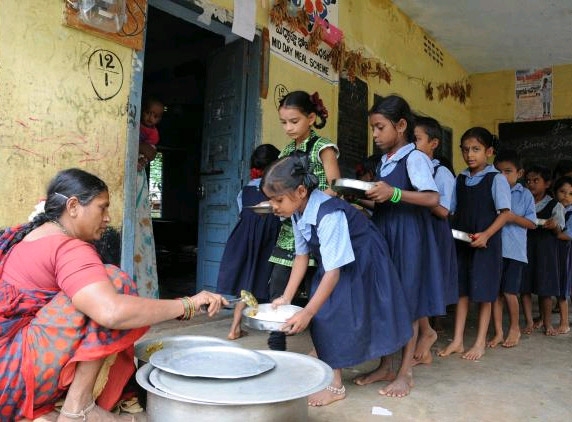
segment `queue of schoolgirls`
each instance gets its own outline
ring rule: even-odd
[[[310,396],[307,404],[320,407],[345,398],[341,369],[379,358],[379,366],[371,372],[352,379],[358,386],[380,381],[388,382],[378,393],[392,397],[407,396],[413,385],[413,366],[432,362],[432,347],[438,337],[433,318],[447,314],[447,307],[455,307],[454,340],[436,354],[443,357],[457,353],[466,360],[480,360],[488,347],[515,347],[521,336],[542,328],[547,336],[569,333],[567,300],[570,295],[572,220],[572,167],[563,162],[554,172],[537,164],[524,169],[516,151],[498,149],[498,140],[484,127],[469,128],[460,138],[461,153],[467,166],[456,178],[450,165],[434,156],[443,132],[436,119],[414,116],[406,100],[394,94],[377,101],[368,113],[369,125],[381,154],[359,165],[360,175],[375,183],[363,199],[337,197],[331,186],[340,175],[337,145],[314,131],[324,126],[329,115],[318,95],[296,90],[282,98],[277,112],[285,134],[292,140],[279,154],[263,154],[269,145],[261,145],[253,154],[255,180],[244,189],[256,189],[271,205],[274,215],[262,216],[242,211],[241,218],[227,244],[221,268],[228,262],[248,262],[251,267],[219,279],[220,293],[238,294],[241,288],[255,292],[260,301],[271,301],[276,306],[290,304],[302,291],[308,298],[306,306],[287,321],[282,332],[271,333],[268,342],[270,349],[286,350],[286,336],[309,328],[314,347],[312,353],[334,368],[334,379],[326,389]],[[466,348],[463,335],[471,301],[479,308],[476,340]],[[228,337],[233,340],[244,334],[236,317]],[[560,324],[552,325],[553,297],[560,316]],[[509,318],[508,331],[504,332],[502,313],[505,303]],[[399,370],[393,370],[392,354],[401,352]],[[454,240],[452,229],[468,234],[468,240]],[[526,325],[519,327],[520,301]],[[495,329],[492,338],[487,338],[491,318]],[[533,311],[533,295],[538,296],[538,311]],[[256,234],[260,230],[271,230],[271,236]],[[253,196],[241,195],[243,201]]]

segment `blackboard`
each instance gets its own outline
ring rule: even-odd
[[[533,163],[545,165],[552,169],[559,160],[564,159],[572,159],[572,119],[509,123],[503,123],[499,124],[499,129],[500,149],[508,148],[518,150],[525,167]]]
[[[353,82],[344,78],[340,78],[340,83],[338,99],[339,108],[337,145],[340,150],[339,165],[342,177],[355,178],[355,169],[357,164],[367,157],[368,133],[368,87],[366,83],[357,78]]]

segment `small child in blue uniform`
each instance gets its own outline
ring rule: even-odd
[[[522,279],[527,263],[527,230],[536,229],[536,216],[533,197],[530,191],[517,182],[523,176],[524,172],[520,158],[515,150],[503,150],[496,155],[494,162],[495,167],[505,176],[511,189],[511,210],[508,214],[509,218],[501,233],[502,239],[502,247],[503,265],[500,290],[500,294],[493,306],[492,312],[495,334],[493,338],[486,344],[492,349],[502,342],[502,346],[508,348],[516,346],[519,342],[520,336],[518,296]],[[503,298],[506,302],[509,312],[509,335],[504,339],[502,323],[503,317]]]
[[[461,152],[468,167],[457,176],[456,185],[451,202],[451,212],[453,216],[452,228],[472,234],[472,243],[456,241],[457,247],[459,286],[459,300],[456,308],[454,338],[448,346],[439,352],[439,356],[447,356],[454,353],[461,353],[464,359],[479,360],[485,353],[487,332],[490,320],[492,303],[496,300],[499,293],[502,267],[502,249],[501,230],[507,220],[511,205],[510,187],[506,178],[486,161],[493,155],[496,138],[486,129],[481,127],[473,127],[465,132],[461,138]],[[464,330],[469,307],[469,300],[479,303],[479,307],[477,337],[473,346],[465,353],[464,344]]]
[[[262,144],[255,149],[251,157],[250,166],[250,181],[241,191],[238,196],[239,220],[228,238],[221,261],[217,284],[218,293],[239,296],[242,289],[250,292],[258,299],[265,302],[269,300],[268,282],[274,265],[268,261],[280,229],[280,219],[272,214],[264,215],[257,215],[251,209],[245,208],[268,200],[260,190],[259,186],[264,169],[278,158],[279,151],[275,146],[268,144]],[[228,338],[234,340],[245,334],[240,325],[243,310],[246,305],[240,301],[235,308],[234,315]]]
[[[318,178],[310,171],[306,158],[293,155],[283,158],[269,168],[263,177],[262,190],[268,197],[276,215],[283,217],[291,217],[294,233],[296,254],[288,284],[282,296],[272,302],[276,306],[289,304],[293,299],[308,266],[310,252],[319,265],[311,284],[310,299],[306,306],[287,321],[284,328],[290,334],[301,332],[311,323],[311,336],[318,357],[334,369],[334,378],[331,385],[324,390],[309,396],[308,405],[321,406],[345,398],[341,370],[379,356],[392,353],[407,343],[412,334],[410,317],[407,313],[406,299],[396,271],[389,256],[388,246],[384,238],[368,218],[344,200],[330,196],[318,189]]]
[[[559,242],[558,249],[560,268],[560,294],[558,298],[558,305],[560,316],[560,323],[557,330],[558,334],[567,334],[570,330],[570,326],[568,318],[568,299],[571,293],[572,279],[572,249],[571,245],[572,237],[572,176],[564,176],[556,181],[553,191],[555,192],[556,199],[564,206],[565,220],[565,228],[558,236]]]
[[[432,216],[431,220],[438,240],[443,271],[444,285],[443,283],[445,305],[457,304],[458,298],[458,275],[456,250],[448,218],[451,198],[455,185],[455,178],[452,172],[433,156],[441,141],[442,135],[442,128],[438,121],[429,117],[418,117],[415,121],[414,132],[416,148],[424,153],[431,159],[433,166],[433,176],[439,191],[439,205],[431,209]],[[430,364],[433,359],[430,349],[437,339],[437,333],[431,326],[428,317],[422,317],[419,321],[419,338],[414,353],[414,364]]]
[[[401,365],[396,377],[391,370],[389,357],[382,358],[379,367],[370,373],[356,377],[354,382],[359,385],[390,380],[390,384],[380,390],[379,394],[391,397],[402,397],[408,395],[413,384],[412,368],[414,361],[413,355],[417,342],[418,320],[425,317],[445,314],[442,262],[430,210],[439,204],[439,193],[433,177],[433,166],[428,156],[415,148],[413,133],[413,116],[407,102],[399,96],[391,95],[375,103],[369,112],[369,121],[377,147],[384,153],[378,167],[375,186],[366,192],[367,198],[375,202],[372,220],[387,240],[391,256],[400,278],[407,298],[407,312],[410,316],[414,334],[402,352]]]
[[[527,248],[528,265],[521,288],[521,297],[526,324],[523,333],[530,334],[535,329],[544,326],[545,335],[552,336],[559,334],[552,324],[552,297],[560,296],[560,271],[558,259],[558,236],[565,225],[563,205],[548,194],[551,183],[551,170],[541,165],[532,165],[525,172],[526,183],[534,198],[537,219],[544,220],[535,230],[528,233]],[[540,318],[535,322],[532,317],[532,293],[539,296]]]

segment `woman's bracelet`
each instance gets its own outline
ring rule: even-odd
[[[184,313],[176,319],[183,320],[189,320],[194,317],[196,312],[195,305],[193,301],[190,297],[186,296],[179,299],[183,302]]]
[[[394,190],[392,198],[389,200],[393,203],[397,203],[401,200],[402,192],[400,188],[394,187]]]

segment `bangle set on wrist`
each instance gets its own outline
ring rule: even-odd
[[[391,199],[389,200],[393,203],[397,203],[401,200],[402,194],[402,192],[400,188],[394,187],[393,195]]]
[[[178,299],[183,303],[184,311],[184,313],[176,319],[183,320],[189,320],[195,316],[196,312],[195,305],[193,301],[190,297],[186,296]]]

